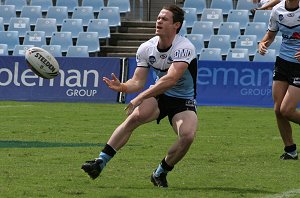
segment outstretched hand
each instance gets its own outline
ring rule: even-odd
[[[111,75],[112,79],[106,78],[108,77],[103,77],[103,80],[106,85],[111,89],[115,91],[120,91],[121,89],[121,84],[119,80],[115,75],[113,72]]]

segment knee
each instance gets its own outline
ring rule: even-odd
[[[283,106],[280,110],[280,114],[284,117],[286,118],[290,118],[294,111],[294,109],[286,107],[284,108]]]
[[[188,133],[185,135],[181,137],[181,141],[182,141],[184,145],[191,145],[193,142],[194,141],[196,132],[191,132],[189,133]]]

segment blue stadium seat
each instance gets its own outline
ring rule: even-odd
[[[276,60],[276,50],[274,49],[268,49],[266,54],[264,55],[259,54],[258,49],[256,52],[254,56],[253,61],[258,62],[275,62]]]
[[[3,23],[4,25],[8,25],[11,18],[13,17],[17,17],[16,14],[16,10],[15,5],[0,5],[0,17],[4,18],[3,19]]]
[[[36,47],[41,47],[42,45],[46,45],[46,41],[45,32],[43,31],[27,31],[24,38],[23,45],[34,45]]]
[[[250,9],[256,8],[256,4],[253,3],[253,0],[238,0],[237,2],[236,9],[243,10],[252,10]],[[249,13],[250,15],[250,12]]]
[[[244,48],[248,49],[248,53],[250,56],[254,55],[256,51],[258,46],[257,37],[256,35],[241,35],[237,37],[237,40],[235,44],[235,48]]]
[[[195,46],[197,55],[200,55],[202,48],[204,48],[204,44],[203,35],[201,34],[186,34],[185,37],[189,39],[194,46]]]
[[[7,44],[7,48],[9,52],[12,52],[15,46],[15,45],[19,45],[20,43],[19,39],[19,35],[18,31],[0,31],[0,43],[3,44]]]
[[[81,19],[64,19],[61,27],[61,31],[64,32],[71,32],[73,38],[77,38],[79,33],[79,32],[83,32],[84,31],[83,24],[83,20]]]
[[[271,10],[256,10],[253,18],[253,22],[263,22],[267,24],[269,23],[270,16],[271,14]]]
[[[208,48],[219,48],[221,49],[221,53],[222,55],[226,55],[228,51],[231,47],[231,43],[230,36],[228,35],[212,35],[210,38],[208,45]]]
[[[79,6],[78,0],[56,0],[56,6],[66,6],[68,8],[68,12],[71,13],[72,13],[75,7]]]
[[[19,33],[19,37],[24,37],[27,31],[30,31],[30,19],[27,17],[12,17],[10,20],[10,22],[8,28],[9,31],[18,31]]]
[[[194,34],[203,34],[203,37],[204,41],[209,41],[211,35],[215,35],[214,34],[213,22],[209,21],[197,21],[197,23],[196,21],[192,27],[191,33]]]
[[[74,19],[82,19],[82,24],[83,26],[87,26],[89,22],[90,19],[94,19],[94,14],[93,7],[89,6],[77,6],[79,7],[75,7],[71,18]]]
[[[118,7],[101,7],[98,16],[99,19],[108,19],[110,28],[111,27],[116,27],[121,26],[121,21],[120,12]]]
[[[221,49],[219,48],[203,48],[200,54],[199,59],[200,60],[207,60],[216,61],[220,61],[222,60]]]
[[[36,21],[38,18],[42,18],[42,13],[41,6],[23,6],[22,10],[21,11],[20,17],[28,17],[30,20],[30,25],[34,25],[33,26],[36,24]]]
[[[0,55],[8,55],[8,45],[6,44],[0,44]]]
[[[31,6],[41,6],[42,13],[43,12],[47,12],[49,8],[49,7],[53,6],[53,0],[31,0],[30,3]]]
[[[213,27],[214,29],[218,29],[220,27],[220,23],[223,22],[223,14],[222,9],[217,9],[209,8],[205,8],[207,9],[203,9],[203,12],[201,17],[201,21],[209,21],[213,22]]]
[[[185,17],[184,17],[186,22],[186,26],[187,28],[191,28],[196,20],[197,22],[198,20],[197,14],[196,10],[197,12],[196,8],[183,8],[183,9],[185,12]]]
[[[40,47],[44,49],[53,55],[55,57],[62,57],[61,45],[43,45]]]
[[[5,30],[4,26],[3,17],[0,17],[0,31],[4,31]]]
[[[12,54],[14,56],[24,56],[26,51],[27,50],[32,47],[34,47],[34,45],[25,45],[21,44],[23,45],[15,45],[15,47]]]
[[[222,9],[222,11],[223,15],[227,15],[229,12],[229,11],[233,9],[233,1],[231,0],[211,0],[210,8],[218,9]]]
[[[247,10],[230,10],[228,14],[227,21],[228,22],[238,22],[240,26],[240,29],[245,29],[248,22],[250,21],[249,16],[249,11]]]
[[[125,14],[130,12],[131,11],[131,7],[130,0],[108,0],[107,3],[107,7],[119,7],[119,10],[121,14]]]
[[[94,53],[95,52],[99,52],[100,50],[100,44],[97,32],[80,32],[77,39],[76,44],[76,46],[88,46],[88,52]]]
[[[229,49],[229,50],[226,57],[226,61],[250,61],[249,56],[248,49],[242,48],[231,48],[233,49]]]
[[[21,11],[23,6],[27,6],[28,4],[27,5],[27,0],[5,0],[4,3],[4,5],[14,5],[15,7],[16,12],[20,12]]]
[[[45,33],[46,38],[50,38],[52,35],[52,33],[57,31],[57,27],[56,20],[55,18],[38,18],[36,22],[36,24],[34,30],[35,31],[44,31]]]
[[[268,28],[266,23],[264,22],[248,22],[245,29],[244,34],[245,35],[255,35],[257,36],[257,40],[259,43],[266,33]]]
[[[69,57],[89,57],[88,46],[70,46],[67,51],[66,56]]]
[[[235,42],[237,38],[241,33],[240,28],[240,26],[238,22],[223,22],[220,24],[220,28],[218,30],[218,35],[229,35],[230,37],[231,42]]]
[[[100,9],[100,8],[105,6],[104,1],[105,0],[82,0],[82,6],[92,6],[95,13],[99,13]]]
[[[196,8],[196,11],[197,15],[201,15],[203,11],[204,8],[207,8],[206,0],[185,0],[183,6],[183,8]]]
[[[99,39],[100,38],[104,38],[102,39],[110,38],[110,31],[108,19],[90,19],[87,28],[87,32],[98,32]]]
[[[71,32],[53,32],[50,41],[50,45],[60,45],[61,47],[61,51],[62,53],[67,52],[68,48],[73,45],[72,34]]]
[[[63,21],[63,20],[68,18],[68,10],[66,6],[53,6],[49,7],[49,8],[47,12],[46,18],[55,18],[56,20],[57,25],[60,26],[62,25]]]
[[[178,34],[184,36],[188,33],[187,32],[186,21],[184,20],[182,24],[181,28]]]

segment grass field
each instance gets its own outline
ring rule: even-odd
[[[114,198],[161,197],[215,197],[225,198],[256,197],[266,198],[277,197],[300,197],[299,161],[280,161],[279,157],[283,151],[283,145],[276,126],[272,109],[228,107],[198,107],[199,125],[197,137],[188,154],[174,169],[168,176],[169,188],[165,189],[156,188],[150,183],[149,176],[164,156],[168,148],[176,138],[166,118],[160,125],[152,122],[137,129],[126,146],[114,157],[96,180],[91,180],[80,168],[83,162],[97,157],[99,152],[108,139],[113,130],[125,117],[123,104],[52,103],[6,102],[0,102],[0,162],[1,166],[0,183],[0,197],[102,197]],[[295,141],[300,144],[299,127],[293,124]]]

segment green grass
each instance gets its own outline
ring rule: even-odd
[[[283,151],[283,145],[277,129],[272,109],[258,108],[223,107],[198,107],[199,125],[196,139],[187,155],[174,169],[168,176],[169,188],[165,189],[156,188],[150,183],[149,176],[164,156],[168,148],[176,138],[165,118],[159,126],[154,122],[142,126],[135,131],[127,145],[114,157],[96,180],[91,180],[80,168],[83,162],[97,157],[102,147],[106,142],[114,129],[125,117],[123,104],[52,103],[6,102],[0,102],[0,162],[1,166],[0,183],[1,197],[106,197],[110,198],[149,197],[219,197],[223,198],[258,197],[271,197],[281,193],[287,197],[300,197],[299,190],[300,177],[298,177],[299,169],[299,161],[282,161],[278,159]],[[293,125],[295,129],[294,136],[296,142],[300,142],[297,126]]]

